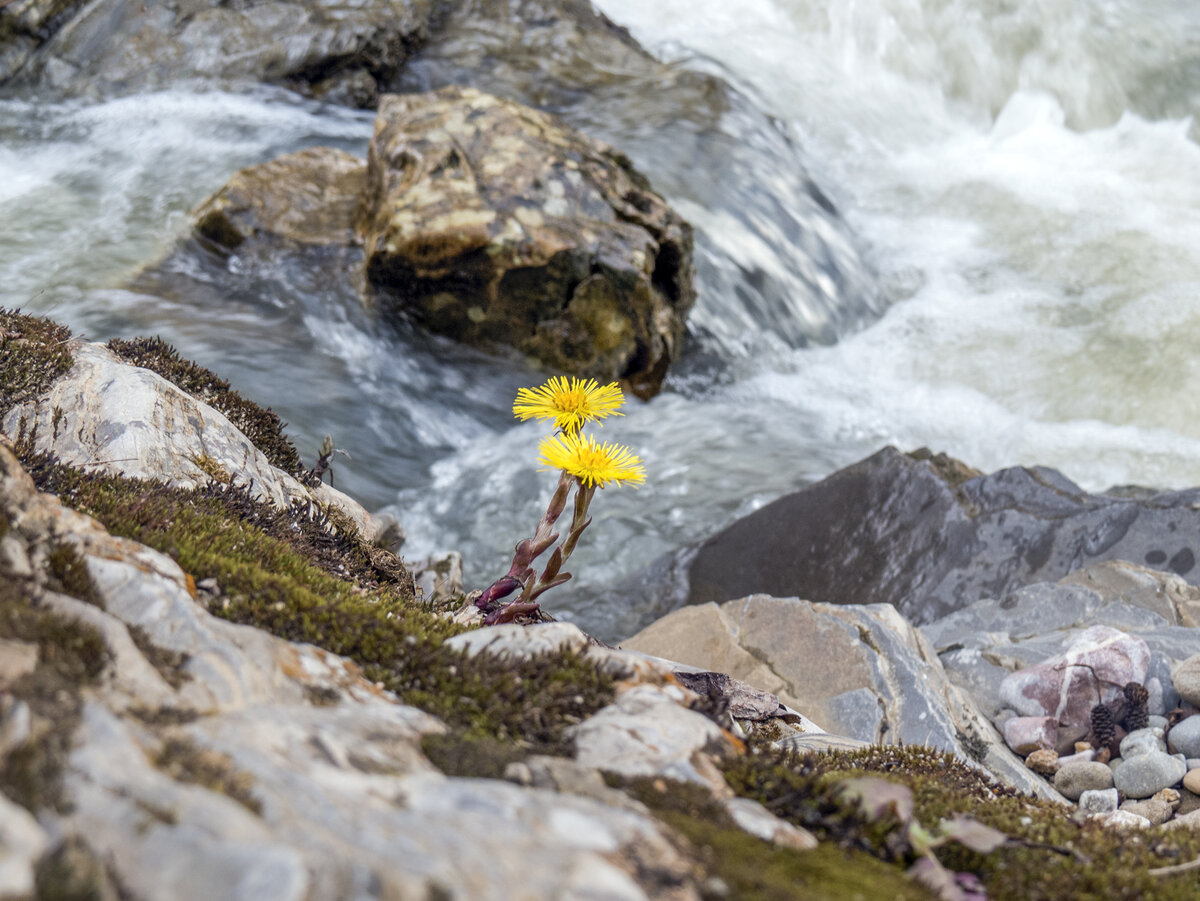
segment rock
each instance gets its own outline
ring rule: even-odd
[[[1195,795],[1200,795],[1200,769],[1193,768],[1187,771],[1182,781],[1183,787]]]
[[[366,251],[366,273],[378,308],[389,314],[411,315],[431,330],[473,344],[511,347],[555,370],[606,381],[623,378],[643,399],[656,394],[670,362],[680,351],[686,315],[694,302],[691,227],[668,207],[623,155],[543,113],[472,89],[447,88],[429,95],[388,95],[382,99],[368,158],[368,182],[361,225]]]
[[[1065,797],[1071,800],[1078,800],[1084,791],[1102,791],[1113,787],[1113,774],[1106,765],[1094,762],[1068,764],[1060,767],[1054,777],[1054,787]]]
[[[30,813],[0,795],[0,898],[20,898],[33,897],[35,885],[34,872],[36,864],[50,842],[47,834]]]
[[[154,90],[188,78],[231,84],[264,81],[287,85],[308,94],[330,94],[361,106],[374,105],[378,82],[392,77],[425,38],[434,3],[429,0],[373,0],[349,5],[333,0],[273,0],[228,6],[211,0],[176,0],[143,8],[114,0],[100,0],[71,17],[60,16],[56,25],[67,22],[36,52],[2,75],[17,74],[17,82],[74,95],[123,93]],[[83,4],[63,2],[72,11]]]
[[[1172,674],[1172,680],[1175,689],[1183,700],[1194,706],[1200,707],[1200,654],[1195,654],[1182,661]]]
[[[1101,790],[1097,789],[1086,790],[1081,793],[1078,800],[1078,810],[1081,815],[1093,815],[1112,812],[1118,810],[1118,793],[1115,787]]]
[[[811,850],[817,847],[818,841],[812,834],[777,817],[768,811],[759,803],[746,798],[729,798],[724,801],[725,808],[740,828],[749,833],[774,844],[795,850]]]
[[[355,242],[354,221],[366,183],[366,164],[360,159],[340,150],[318,147],[299,151],[239,171],[216,193],[205,201],[194,213],[196,235],[224,252],[236,250],[248,241],[262,241],[299,247],[316,245],[349,246]]]
[[[1004,723],[1003,730],[1005,742],[1016,754],[1029,755],[1039,749],[1055,749],[1058,738],[1058,721],[1052,716],[1018,716],[1007,719]]]
[[[898,742],[928,745],[953,752],[971,762],[980,754],[984,765],[1001,780],[1025,790],[1046,795],[1047,787],[1005,746],[996,731],[961,691],[946,681],[938,660],[919,633],[888,605],[846,607],[758,595],[720,605],[708,604],[679,609],[623,643],[624,647],[726,674],[775,694],[789,707],[802,711],[831,732],[868,742]]]
[[[712,537],[656,563],[647,578],[659,579],[658,593],[664,605],[718,602],[756,592],[841,604],[890,603],[920,626],[986,597],[1001,598],[1023,585],[1060,579],[1090,562],[1105,560],[1158,560],[1184,578],[1200,579],[1193,550],[1183,537],[1200,530],[1200,488],[1139,499],[1089,494],[1052,469],[1016,468],[963,478],[965,474],[888,448],[811,486],[766,505]]]
[[[1172,819],[1163,824],[1163,829],[1200,829],[1200,809],[1196,809],[1186,813],[1179,813]]]
[[[22,432],[33,437],[36,451],[55,455],[61,462],[134,478],[159,480],[174,487],[193,488],[209,483],[217,472],[226,480],[249,486],[254,495],[282,508],[294,502],[332,504],[355,523],[370,542],[378,528],[370,514],[352,499],[327,485],[308,489],[292,475],[273,467],[264,454],[219,411],[186,393],[154,372],[122,361],[104,345],[74,341],[70,344],[75,364],[38,399],[12,407],[0,423],[3,434],[14,441]]]
[[[719,795],[729,795],[729,789],[710,757],[734,751],[735,740],[706,717],[680,706],[683,695],[672,696],[670,687],[642,685],[625,692],[617,701],[571,730],[576,745],[576,761],[584,766],[605,770],[629,777],[657,776],[704,785]]]
[[[1159,791],[1178,784],[1185,774],[1185,765],[1177,759],[1159,751],[1150,751],[1135,758],[1123,761],[1113,772],[1113,783],[1120,792],[1127,797],[1136,799],[1149,798]]]
[[[1113,695],[1117,687],[1131,681],[1140,683],[1144,678],[1150,655],[1146,643],[1139,638],[1105,626],[1095,626],[1080,633],[1065,651],[1043,662],[1010,674],[1000,682],[999,694],[1004,703],[1026,717],[1049,716],[1059,722],[1072,725],[1085,725],[1098,696]]]
[[[408,562],[413,574],[415,584],[422,592],[426,602],[435,605],[447,603],[464,594],[462,555],[454,550],[435,553],[427,558]]]
[[[1127,811],[1118,810],[1109,813],[1099,814],[1095,819],[1105,826],[1120,831],[1145,829],[1150,827],[1151,823],[1147,818]]]
[[[469,658],[481,653],[486,653],[509,659],[528,659],[534,656],[548,654],[563,650],[581,650],[588,645],[588,638],[577,626],[562,621],[528,626],[507,624],[485,627],[457,635],[447,640],[446,644],[452,648],[463,651]]]
[[[1153,798],[1167,804],[1174,811],[1180,806],[1182,798],[1179,791],[1172,788],[1166,788],[1154,794]]]
[[[1119,746],[1120,756],[1126,760],[1152,752],[1165,752],[1166,746],[1160,731],[1147,727],[1127,734],[1121,741]]]
[[[1170,805],[1163,801],[1151,798],[1145,800],[1127,801],[1120,806],[1120,810],[1144,817],[1153,825],[1160,825],[1172,817],[1173,811]]]
[[[1059,757],[1057,763],[1059,767],[1072,763],[1083,762],[1090,762],[1096,759],[1096,752],[1089,749],[1075,754]]]
[[[1025,761],[1027,767],[1033,771],[1042,775],[1054,775],[1060,766],[1058,754],[1053,749],[1041,748],[1029,754]]]
[[[1176,723],[1166,737],[1170,744],[1172,753],[1181,753],[1185,757],[1200,757],[1200,715],[1193,715]]]
[[[1177,816],[1183,814],[1189,813],[1200,808],[1200,794],[1189,791],[1186,787],[1180,791],[1180,802],[1176,812]]]

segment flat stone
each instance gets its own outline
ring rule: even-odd
[[[1083,762],[1060,766],[1054,777],[1054,786],[1062,795],[1070,800],[1078,800],[1084,791],[1101,791],[1113,787],[1113,774],[1106,765],[1094,762]]]
[[[1073,763],[1091,762],[1095,760],[1096,752],[1090,749],[1078,752],[1074,754],[1060,757],[1057,760],[1058,767]]]
[[[927,642],[893,607],[882,605],[842,606],[758,595],[719,605],[707,604],[678,609],[623,643],[624,647],[729,675],[773,694],[789,707],[803,712],[828,732],[867,742],[897,742],[928,745],[953,752],[965,760],[974,760],[963,740],[966,735],[980,739],[985,752],[982,764],[1000,780],[1045,797],[1049,787],[1029,771],[963,691],[945,679],[943,668]]]
[[[1092,789],[1083,791],[1078,800],[1078,809],[1081,815],[1093,815],[1112,812],[1118,810],[1118,791],[1114,788],[1106,789]]]
[[[818,841],[812,834],[777,817],[760,804],[752,800],[741,797],[725,799],[724,806],[737,825],[745,831],[773,844],[794,850],[811,850],[817,847]]]
[[[1186,758],[1200,758],[1200,715],[1193,715],[1181,721],[1171,728],[1168,737],[1171,750],[1176,753],[1183,753]]]
[[[1172,674],[1172,679],[1175,689],[1181,698],[1194,706],[1200,707],[1200,654],[1194,654],[1186,659],[1176,667]]]
[[[563,622],[555,622],[527,626],[508,624],[485,627],[460,634],[447,640],[447,645],[472,657],[485,653],[503,658],[520,659],[563,651],[579,651],[588,645],[587,636],[575,625]]]
[[[1120,831],[1145,829],[1151,827],[1151,822],[1145,817],[1126,811],[1118,810],[1107,813],[1099,814],[1094,818],[1108,828]]]
[[[1152,751],[1131,759],[1122,761],[1113,774],[1113,782],[1118,790],[1127,797],[1135,799],[1149,798],[1162,789],[1177,785],[1185,774],[1185,765],[1177,759],[1159,751]]]

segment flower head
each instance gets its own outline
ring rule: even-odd
[[[645,481],[645,473],[641,460],[626,447],[607,442],[602,445],[589,436],[565,431],[563,435],[553,435],[543,439],[539,446],[540,461],[551,467],[562,470],[579,479],[584,486],[605,487],[609,482],[618,483],[627,482],[639,484]]]
[[[621,415],[616,409],[624,403],[624,396],[616,382],[600,387],[595,379],[569,378],[556,376],[550,378],[545,385],[535,389],[520,388],[513,408],[514,415],[521,420],[536,419],[553,419],[556,428],[567,434],[575,434],[587,422],[604,418],[610,415]]]

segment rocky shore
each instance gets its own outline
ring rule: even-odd
[[[277,899],[1194,898],[1200,847],[1200,576],[1196,561],[1200,490],[1086,492],[1052,469],[1020,467],[987,474],[938,453],[887,448],[665,557],[615,594],[644,628],[614,649],[563,622],[482,627],[458,558],[406,559],[403,521],[376,515],[322,479],[335,448],[304,462],[277,416],[158,338],[131,335],[99,345],[44,317],[0,308],[0,898]],[[365,160],[333,148],[311,148],[246,167],[193,211],[187,235],[129,279],[146,296],[218,294],[234,269],[294,265],[341,286],[373,321],[480,348],[500,361],[617,382],[642,400],[654,397],[684,352],[698,258],[692,228],[620,149],[581,128],[598,107],[619,133],[625,93],[644,90],[718,120],[736,92],[718,78],[663,66],[585,2],[208,3],[203,0],[143,6],[103,0],[0,5],[0,83],[8,90],[81,97],[138,91],[192,79],[223,87],[261,82],[377,115]],[[853,247],[836,230],[810,237],[811,253],[835,261]]]

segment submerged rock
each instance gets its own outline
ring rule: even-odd
[[[932,460],[887,448],[802,490],[774,501],[710,538],[657,563],[652,571],[665,574],[658,590],[668,604],[718,602],[756,592],[838,604],[890,603],[917,624],[926,624],[984,598],[1002,598],[1022,585],[1059,579],[1091,562],[1121,559],[1166,568],[1194,584],[1200,577],[1195,561],[1200,544],[1187,538],[1200,532],[1200,488],[1136,498],[1089,494],[1053,469],[1017,467],[983,475],[943,460]]]
[[[642,398],[656,394],[669,364],[680,352],[686,314],[693,304],[691,227],[671,210],[622,154],[541,112],[470,89],[447,88],[431,94],[384,97],[368,157],[368,182],[360,228],[365,242],[367,279],[381,311],[413,316],[430,330],[473,344],[513,347],[553,369],[602,380],[625,379]]]

